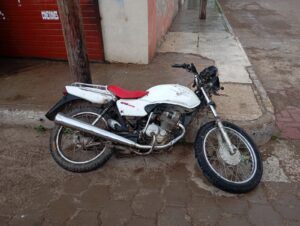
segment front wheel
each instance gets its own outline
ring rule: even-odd
[[[237,126],[228,122],[223,122],[224,128],[230,139],[232,144],[236,150],[235,154],[231,155],[227,144],[223,138],[216,122],[209,122],[202,127],[198,132],[194,146],[196,156],[198,163],[207,179],[217,187],[225,191],[233,193],[244,193],[252,190],[257,186],[261,179],[263,170],[261,158],[258,150],[252,139],[251,139],[247,133]]]

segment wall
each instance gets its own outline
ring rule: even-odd
[[[161,43],[162,37],[165,35],[172,23],[172,22],[178,11],[178,0],[156,0],[156,35],[157,45],[158,47]]]
[[[105,59],[110,62],[121,62],[128,63],[147,64],[149,56],[148,55],[148,0],[99,0],[100,14],[102,18],[101,22],[104,47]]]
[[[178,9],[178,0],[99,0],[100,13],[101,17],[102,32],[104,47],[105,59],[110,62],[134,63],[141,64],[148,64],[153,57],[154,57],[157,46],[161,43],[162,38],[168,30],[174,17],[177,13]]]
[[[154,56],[156,51],[157,44],[156,31],[156,0],[148,0],[148,57],[150,61]]]
[[[165,35],[172,23],[172,22],[178,11],[178,9],[179,1],[183,2],[183,0],[148,0],[148,23],[149,29],[148,27],[149,34],[148,32],[149,42],[149,59],[152,59],[154,57],[156,49],[161,43],[163,39],[164,34]]]

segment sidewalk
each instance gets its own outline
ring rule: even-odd
[[[187,1],[183,9],[177,16],[154,60],[149,65],[103,64],[91,63],[91,70],[94,83],[105,84],[116,84],[128,89],[147,89],[154,85],[165,83],[177,83],[189,86],[193,78],[187,73],[182,70],[170,68],[173,63],[194,63],[199,70],[210,65],[215,64],[219,69],[220,78],[225,88],[221,96],[215,98],[220,115],[225,119],[236,122],[251,133],[258,144],[264,144],[270,137],[274,127],[274,116],[272,106],[263,88],[257,79],[246,55],[238,40],[232,33],[229,25],[212,0],[208,2],[207,21],[198,21],[198,9],[191,3],[194,1]],[[52,125],[42,116],[61,96],[65,85],[72,82],[67,63],[63,62],[39,60],[25,60],[22,68],[22,60],[6,59],[0,59],[0,123],[24,124],[42,124],[46,126]],[[203,121],[197,119],[189,130],[188,141],[192,143],[194,134]]]

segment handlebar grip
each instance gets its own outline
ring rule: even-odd
[[[184,68],[185,69],[187,65],[185,64],[175,64],[171,66],[174,68]]]
[[[175,68],[182,68],[184,66],[181,64],[173,64],[172,67]]]

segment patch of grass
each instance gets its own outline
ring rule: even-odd
[[[35,131],[41,133],[45,132],[47,130],[43,125],[39,125],[35,127],[34,126]]]

